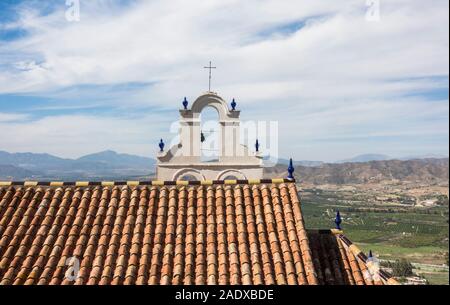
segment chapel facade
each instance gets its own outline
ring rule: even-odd
[[[157,179],[174,181],[181,180],[238,180],[259,179],[263,178],[263,163],[262,156],[258,149],[258,143],[254,150],[245,145],[241,144],[240,111],[235,109],[236,104],[233,100],[230,108],[225,100],[215,93],[208,91],[197,98],[190,108],[187,99],[183,103],[184,108],[179,110],[180,115],[179,126],[179,142],[166,149],[162,139],[160,143],[160,151],[157,155]],[[201,123],[201,112],[208,107],[212,107],[217,111],[219,119],[218,154],[218,159],[213,161],[202,161],[202,143],[204,139]]]

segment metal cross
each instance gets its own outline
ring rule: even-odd
[[[209,69],[209,90],[207,91],[211,92],[211,75],[212,69],[216,69],[216,67],[212,67],[212,64],[210,60],[209,65],[208,67],[204,67],[205,69]]]

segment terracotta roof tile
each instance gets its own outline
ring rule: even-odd
[[[185,284],[258,284],[381,284],[387,281],[386,277],[381,279],[374,274],[349,241],[339,235],[306,232],[295,183],[280,184],[171,186],[131,186],[43,187],[0,187],[0,284],[107,285]]]
[[[375,266],[371,261],[341,233],[336,233],[329,231],[309,231],[308,234],[312,250],[314,266],[317,272],[319,283],[329,285],[371,285],[396,284],[397,282],[384,272],[380,270],[379,266]],[[368,268],[371,263],[373,268]],[[386,277],[383,279],[382,274]]]

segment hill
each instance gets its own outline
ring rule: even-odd
[[[389,156],[381,154],[362,154],[364,155],[359,155],[350,159],[342,160],[334,162],[337,163],[351,163],[360,162],[379,161],[392,159]]]
[[[12,165],[6,164],[0,164],[0,177],[6,179],[15,179],[17,180],[22,179],[26,179],[26,178],[35,176],[37,173],[18,167]]]
[[[433,159],[409,160],[390,160],[363,162],[347,163],[335,164],[327,163],[317,167],[297,166],[294,175],[300,183],[304,182],[316,184],[360,184],[372,182],[379,182],[387,180],[397,180],[415,182],[430,183],[448,181],[449,177],[449,158]],[[286,169],[285,165],[278,165],[275,167],[266,169],[266,175],[270,177],[286,176]]]
[[[313,167],[319,166],[324,164],[324,162],[322,161],[317,161],[303,160],[297,161],[293,160],[294,166],[298,166]],[[279,160],[278,158],[278,164],[288,165],[289,164],[289,160],[280,158]]]
[[[2,165],[0,165],[0,178],[5,179],[26,179],[32,177],[38,179],[53,179],[112,178],[117,179],[123,177],[130,177],[142,175],[151,175],[154,171],[154,166],[156,162],[154,159],[126,154],[120,154],[113,151],[106,151],[88,155],[82,157],[77,159],[66,159],[47,154],[21,153],[11,153],[0,151],[0,158]]]
[[[34,179],[61,179],[65,180],[80,179],[124,179],[138,177],[148,177],[154,174],[156,161],[151,158],[119,153],[110,150],[84,156],[77,159],[66,159],[47,154],[21,153],[11,153],[0,151],[0,179],[13,179],[17,180]],[[370,182],[379,182],[387,180],[395,180],[428,183],[443,181],[448,181],[449,173],[448,158],[430,158],[428,159],[400,160],[385,160],[364,162],[326,163],[318,161],[301,161],[295,162],[295,176],[300,182],[318,184],[362,184]],[[288,161],[281,159],[279,164],[274,167],[265,168],[265,177],[282,177],[287,175],[286,170]]]
[[[133,155],[127,154],[120,154],[113,151],[110,150],[101,152],[84,156],[75,161],[79,163],[88,162],[99,163],[104,164],[111,167],[120,168],[120,167],[127,168],[147,168],[156,164],[155,160],[150,158]]]

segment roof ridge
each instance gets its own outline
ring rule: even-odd
[[[335,229],[307,229],[305,230],[309,233],[324,234],[331,234],[336,235],[343,234],[344,231],[343,230]]]
[[[372,263],[363,251],[358,248],[354,243],[343,234],[343,232],[339,233],[336,232],[332,233],[333,229],[328,232],[334,234],[335,234],[340,241],[347,247],[350,252],[352,252],[356,259],[360,260],[364,264],[368,267],[369,271],[371,269],[369,263]],[[396,279],[392,277],[392,275],[385,271],[380,269],[375,271],[382,280],[389,285],[398,285],[400,284]],[[325,230],[318,230],[321,231],[327,231]]]
[[[290,179],[281,178],[277,179],[257,179],[235,180],[213,180],[191,181],[184,181],[180,180],[170,181],[154,180],[138,181],[140,180],[132,181],[0,181],[0,186],[55,186],[59,187],[64,186],[76,186],[80,187],[95,186],[121,186],[125,185],[130,186],[170,186],[209,185],[227,185],[250,184],[271,184],[292,183],[296,183],[295,179]]]

